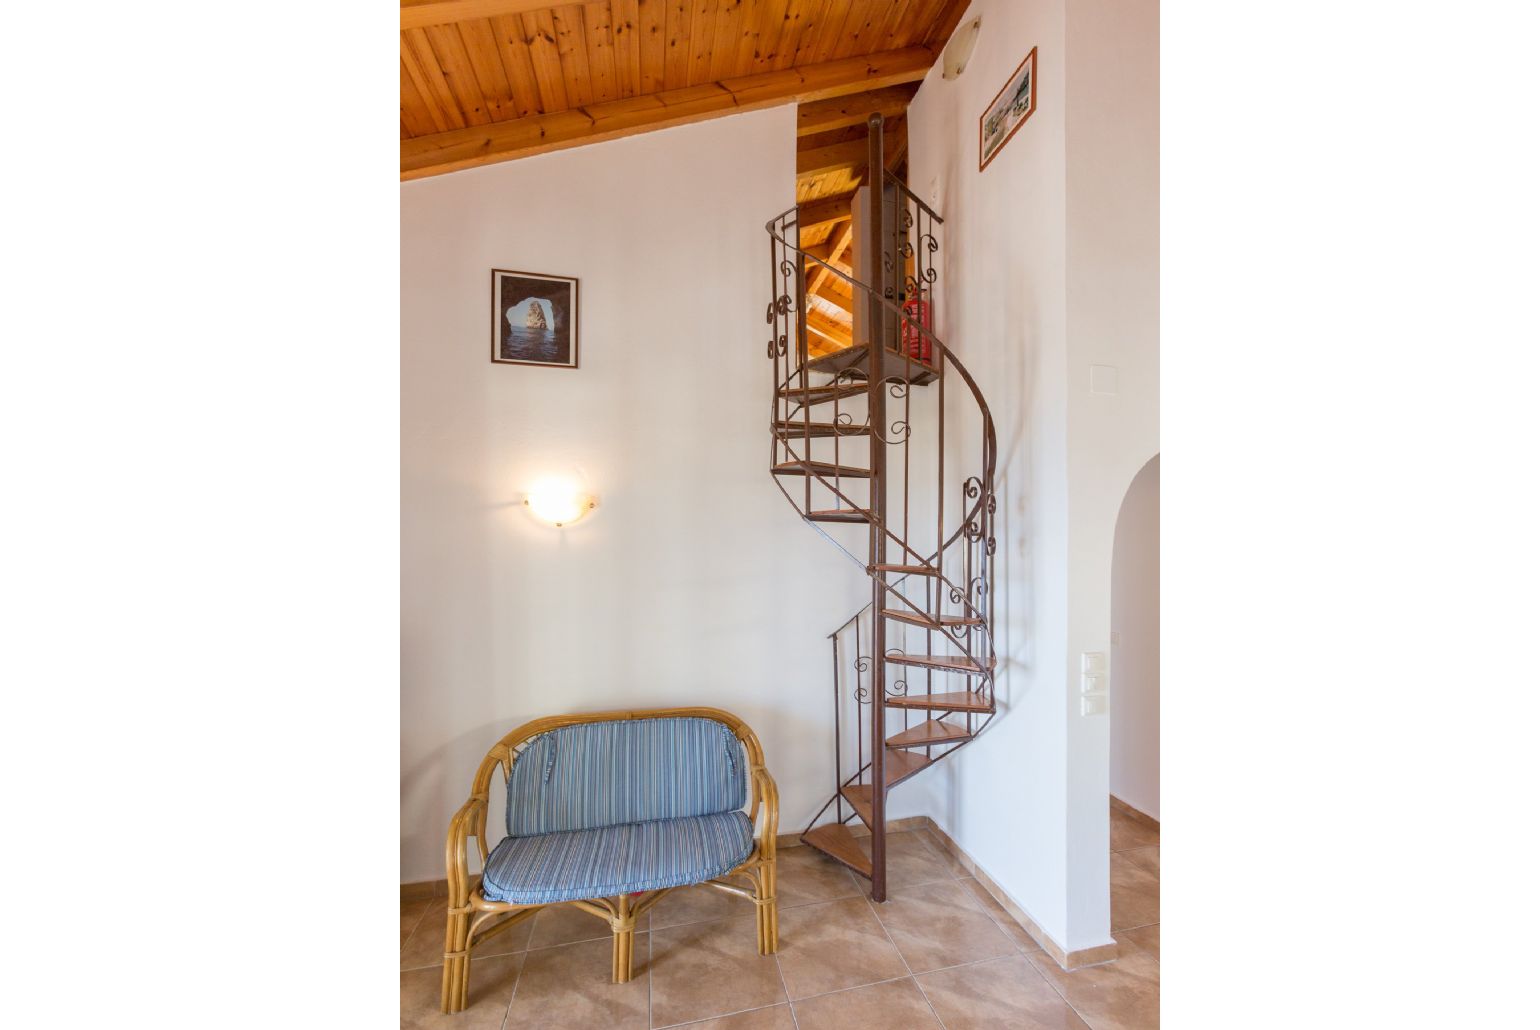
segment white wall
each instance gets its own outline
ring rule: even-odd
[[[767,220],[794,203],[794,108],[787,106],[402,185],[402,880],[440,879],[444,830],[487,746],[520,722],[545,714],[635,706],[710,704],[736,711],[758,730],[782,791],[784,827],[798,830],[823,800],[832,778],[827,633],[866,599],[864,578],[796,517],[768,477]],[[489,276],[494,266],[581,278],[581,367],[576,371],[495,365],[489,361]],[[537,476],[578,470],[602,501],[593,516],[563,531],[536,524],[518,502]]]
[[[1110,649],[1112,542],[1118,506],[1134,473],[1158,448],[1157,6],[1131,0],[978,1],[964,17],[983,16],[977,49],[963,77],[947,83],[934,68],[910,108],[911,185],[927,200],[934,189],[945,226],[938,311],[940,333],[985,387],[1001,444],[997,626],[1002,713],[984,736],[922,782],[923,796],[896,807],[927,808],[1061,947],[1073,951],[1110,943],[1107,851],[1108,729],[1106,716],[1079,714],[1079,654]],[[1033,46],[1038,47],[1038,110],[984,171],[978,171],[978,116]],[[1120,385],[1116,396],[1089,393],[1092,364],[1116,366]]]
[[[1110,784],[1111,795],[1159,820],[1160,535],[1159,528],[1160,497],[1159,456],[1155,457],[1135,476],[1118,515],[1114,547],[1112,591],[1112,620]]]

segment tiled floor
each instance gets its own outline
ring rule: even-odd
[[[567,907],[548,910],[474,952],[468,1011],[451,1017],[438,1013],[445,905],[443,899],[402,903],[402,1028],[632,1030],[688,1025],[693,1030],[840,1030],[935,1028],[950,1030],[1145,1030],[1159,1025],[1158,832],[1112,812],[1112,916],[1117,960],[1066,974],[924,830],[889,837],[889,902],[875,906],[863,895],[863,881],[808,847],[780,851],[781,949],[774,958],[756,955],[752,907],[743,900],[699,887],[677,892],[658,904],[638,928],[635,980],[623,986],[609,983],[610,942],[604,923]]]

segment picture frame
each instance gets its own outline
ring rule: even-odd
[[[979,124],[979,171],[983,171],[1036,110],[1036,66],[1037,48],[1033,47],[980,117]]]
[[[500,269],[492,269],[492,290],[491,359],[493,363],[577,369],[579,344],[579,280],[574,277]]]

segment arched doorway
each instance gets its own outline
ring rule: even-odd
[[[1110,791],[1113,797],[1140,813],[1159,820],[1159,455],[1151,459],[1134,477],[1120,507],[1114,534],[1112,588],[1110,707]]]

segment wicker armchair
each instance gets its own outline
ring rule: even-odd
[[[513,731],[492,748],[477,770],[471,796],[451,820],[446,846],[449,903],[442,994],[444,1013],[466,1008],[471,952],[476,945],[554,904],[568,904],[608,922],[613,934],[613,981],[630,981],[636,919],[675,888],[698,883],[747,898],[756,905],[759,954],[769,955],[779,947],[775,884],[778,794],[755,733],[734,715],[712,708],[678,708],[559,716],[532,721]],[[489,849],[487,823],[491,777],[501,767],[508,793],[507,836]],[[473,878],[467,865],[467,843],[474,836],[484,872]]]

